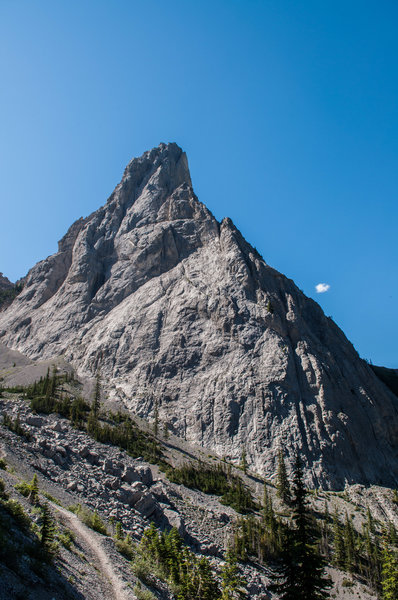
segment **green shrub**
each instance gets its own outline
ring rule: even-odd
[[[109,535],[109,533],[106,526],[99,516],[96,510],[94,513],[86,508],[81,506],[80,504],[69,506],[68,510],[75,513],[84,524],[92,529],[97,532],[103,535]]]
[[[166,469],[166,474],[169,479],[175,483],[182,484],[193,489],[197,489],[207,494],[214,494],[222,497],[221,502],[232,507],[238,512],[245,514],[256,508],[256,506],[250,492],[245,486],[241,478],[232,474],[230,466],[225,469],[222,465],[208,466],[200,462],[196,465],[187,463],[178,468],[174,468],[170,467]]]
[[[166,579],[164,573],[157,568],[152,562],[149,558],[141,556],[136,556],[132,562],[131,567],[134,574],[140,581],[147,585],[154,585],[155,583],[154,576],[163,581]]]
[[[24,530],[29,530],[31,526],[31,520],[29,516],[25,511],[20,503],[12,499],[10,499],[3,502],[3,506],[5,509]]]
[[[8,495],[5,490],[5,485],[4,480],[0,478],[0,499],[5,500],[9,499],[8,498]]]
[[[7,465],[6,461],[2,458],[0,458],[0,469],[3,470],[7,470]]]
[[[70,550],[75,540],[75,535],[71,530],[67,529],[65,529],[62,533],[58,533],[57,537],[59,542],[67,549]]]
[[[142,589],[141,585],[139,584],[138,584],[134,587],[133,592],[138,600],[156,600],[156,597],[150,591],[146,589]]]
[[[38,479],[35,473],[30,483],[23,480],[15,485],[15,489],[25,497],[29,497],[30,501],[34,504],[39,504],[39,494]]]
[[[7,413],[3,413],[3,426],[7,428],[12,432],[16,434],[29,440],[31,436],[28,431],[23,428],[20,423],[20,416],[18,412],[16,419],[12,419]]]
[[[48,500],[53,503],[59,506],[62,506],[62,503],[56,498],[49,493],[47,492],[43,492],[43,496]]]
[[[128,535],[123,539],[116,539],[115,541],[115,545],[119,553],[123,555],[126,558],[131,561],[134,558],[135,552],[133,544],[129,535]]]
[[[19,493],[25,497],[28,497],[31,491],[30,484],[24,480],[14,485],[15,488]]]
[[[206,598],[206,600],[218,600],[220,596],[220,590],[212,572],[210,563],[205,557],[198,559],[194,554],[184,543],[178,532],[174,527],[170,532],[158,532],[155,526],[151,524],[144,534],[137,548],[137,555],[132,564],[133,570],[137,577],[147,584],[156,585],[155,577],[167,583],[175,596],[180,600],[190,600],[198,598]]]

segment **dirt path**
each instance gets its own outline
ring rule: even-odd
[[[51,507],[62,516],[62,521],[72,530],[87,549],[93,563],[98,569],[102,575],[104,581],[104,585],[107,589],[106,594],[103,595],[104,600],[133,600],[135,596],[123,580],[117,574],[110,558],[104,549],[102,544],[101,535],[93,531],[83,524],[75,514],[55,504],[50,502]]]

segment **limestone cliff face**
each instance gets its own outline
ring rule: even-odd
[[[305,461],[308,484],[339,488],[346,482],[394,484],[398,481],[398,399],[380,382],[333,321],[291,281],[267,265],[227,218],[220,225],[193,192],[186,156],[176,144],[161,145],[129,163],[121,181],[105,205],[88,217],[75,222],[60,243],[58,253],[37,264],[28,274],[23,291],[0,317],[0,340],[33,358],[49,358],[63,353],[82,375],[93,375],[99,368],[108,384],[110,396],[121,398],[132,411],[151,419],[157,401],[161,421],[168,423],[175,432],[237,461],[245,447],[250,467],[269,476],[274,473],[277,450],[281,446],[292,459],[294,448],[299,448]]]

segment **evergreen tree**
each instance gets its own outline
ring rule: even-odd
[[[268,492],[267,486],[264,481],[263,496],[262,516],[264,524],[268,527],[271,525],[271,521],[275,520],[275,516],[272,503],[272,500]]]
[[[38,478],[36,473],[35,473],[30,484],[29,485],[30,489],[29,496],[29,500],[31,503],[36,505],[39,504],[39,493]]]
[[[54,526],[49,507],[47,502],[41,507],[41,516],[40,539],[40,543],[43,549],[48,553],[53,553],[54,549]]]
[[[153,430],[154,434],[157,438],[158,434],[159,428],[159,411],[158,400],[156,397],[154,405],[154,417]]]
[[[43,386],[42,393],[45,394],[46,398],[49,398],[51,389],[50,386],[50,371],[49,367],[48,367],[45,379],[43,381]]]
[[[397,557],[394,553],[388,546],[386,540],[383,545],[382,554],[381,582],[382,592],[382,600],[397,600],[398,596],[398,562]]]
[[[338,513],[336,506],[333,516],[333,539],[334,551],[333,562],[336,567],[343,568],[345,564],[345,550],[342,529]]]
[[[95,419],[97,419],[99,415],[101,399],[101,376],[100,371],[97,371],[96,378],[96,382],[95,384],[93,400],[91,410],[93,415]]]
[[[270,587],[271,591],[276,593],[279,600],[302,600],[300,585],[300,565],[297,559],[297,554],[295,532],[288,527],[284,527],[283,531],[280,556],[280,563],[276,572],[273,577],[273,582]]]
[[[55,398],[56,393],[57,389],[57,367],[54,365],[53,367],[51,381],[50,379],[49,386],[49,395],[51,398]]]
[[[301,461],[297,453],[295,462],[293,484],[293,498],[291,503],[293,514],[294,529],[287,532],[283,541],[282,556],[282,563],[279,573],[279,577],[273,589],[278,592],[279,600],[322,600],[329,597],[328,590],[331,585],[324,575],[324,562],[314,546],[315,539],[314,532],[311,522],[306,500],[306,491],[304,485]]]
[[[325,578],[324,573],[324,561],[314,548],[314,533],[312,529],[306,504],[306,490],[304,486],[303,479],[302,465],[298,452],[296,456],[293,481],[294,484],[293,489],[294,494],[292,502],[293,516],[295,524],[296,551],[299,567],[299,584],[301,595],[300,597],[309,600],[319,600],[329,597],[327,590],[331,587],[330,581]]]
[[[194,591],[193,598],[197,598],[197,600],[218,600],[219,596],[219,591],[213,574],[210,565],[209,561],[204,558],[198,560],[197,566],[198,582],[196,596]]]
[[[246,475],[247,472],[247,457],[246,450],[243,446],[241,457],[241,468]]]
[[[237,559],[236,555],[232,550],[228,550],[225,557],[225,562],[222,568],[221,575],[222,582],[221,591],[221,600],[243,599],[247,597],[244,587],[246,583],[243,578],[239,574],[239,570],[237,564]]]
[[[374,521],[373,516],[368,506],[367,508],[366,519],[366,523],[369,533],[374,536],[376,532],[375,529]]]
[[[331,534],[329,522],[330,521],[330,517],[327,500],[325,500],[324,512],[324,516],[322,522],[320,530],[321,537],[319,547],[320,551],[322,555],[329,559],[330,557],[330,544]]]
[[[363,526],[363,544],[365,552],[365,564],[362,564],[362,570],[366,577],[368,585],[376,589],[380,585],[381,573],[381,552],[379,542],[379,538],[374,527],[372,527],[368,518],[367,521]],[[371,534],[371,530],[373,530],[374,534]]]
[[[397,531],[393,522],[392,521],[388,521],[388,535],[387,539],[389,544],[396,546],[398,545],[398,536]]]
[[[280,448],[278,455],[277,483],[277,495],[286,505],[290,505],[291,501],[291,494],[290,487],[287,475],[286,467],[282,450]]]
[[[119,520],[116,522],[115,531],[115,538],[119,540],[122,540],[123,538],[123,533],[122,526]]]
[[[350,572],[354,571],[356,563],[355,552],[355,546],[354,531],[351,520],[348,515],[346,510],[345,516],[345,520],[343,538],[344,547],[345,555],[345,569]]]

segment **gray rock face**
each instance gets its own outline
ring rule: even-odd
[[[295,447],[301,451],[308,484],[340,488],[347,482],[396,484],[398,477],[398,400],[376,377],[331,319],[290,280],[267,265],[227,218],[220,225],[194,194],[185,155],[176,144],[162,145],[129,162],[121,181],[105,205],[86,218],[76,222],[60,242],[58,253],[37,264],[27,275],[23,291],[0,317],[1,342],[37,360],[63,354],[82,375],[94,375],[99,367],[108,385],[108,395],[122,399],[131,410],[151,420],[157,399],[160,420],[167,423],[172,431],[238,462],[244,447],[250,468],[268,476],[275,474],[277,449],[282,446],[292,463]]]
[[[6,277],[4,276],[2,272],[0,272],[0,290],[8,289],[12,289],[14,288],[14,284]]]

